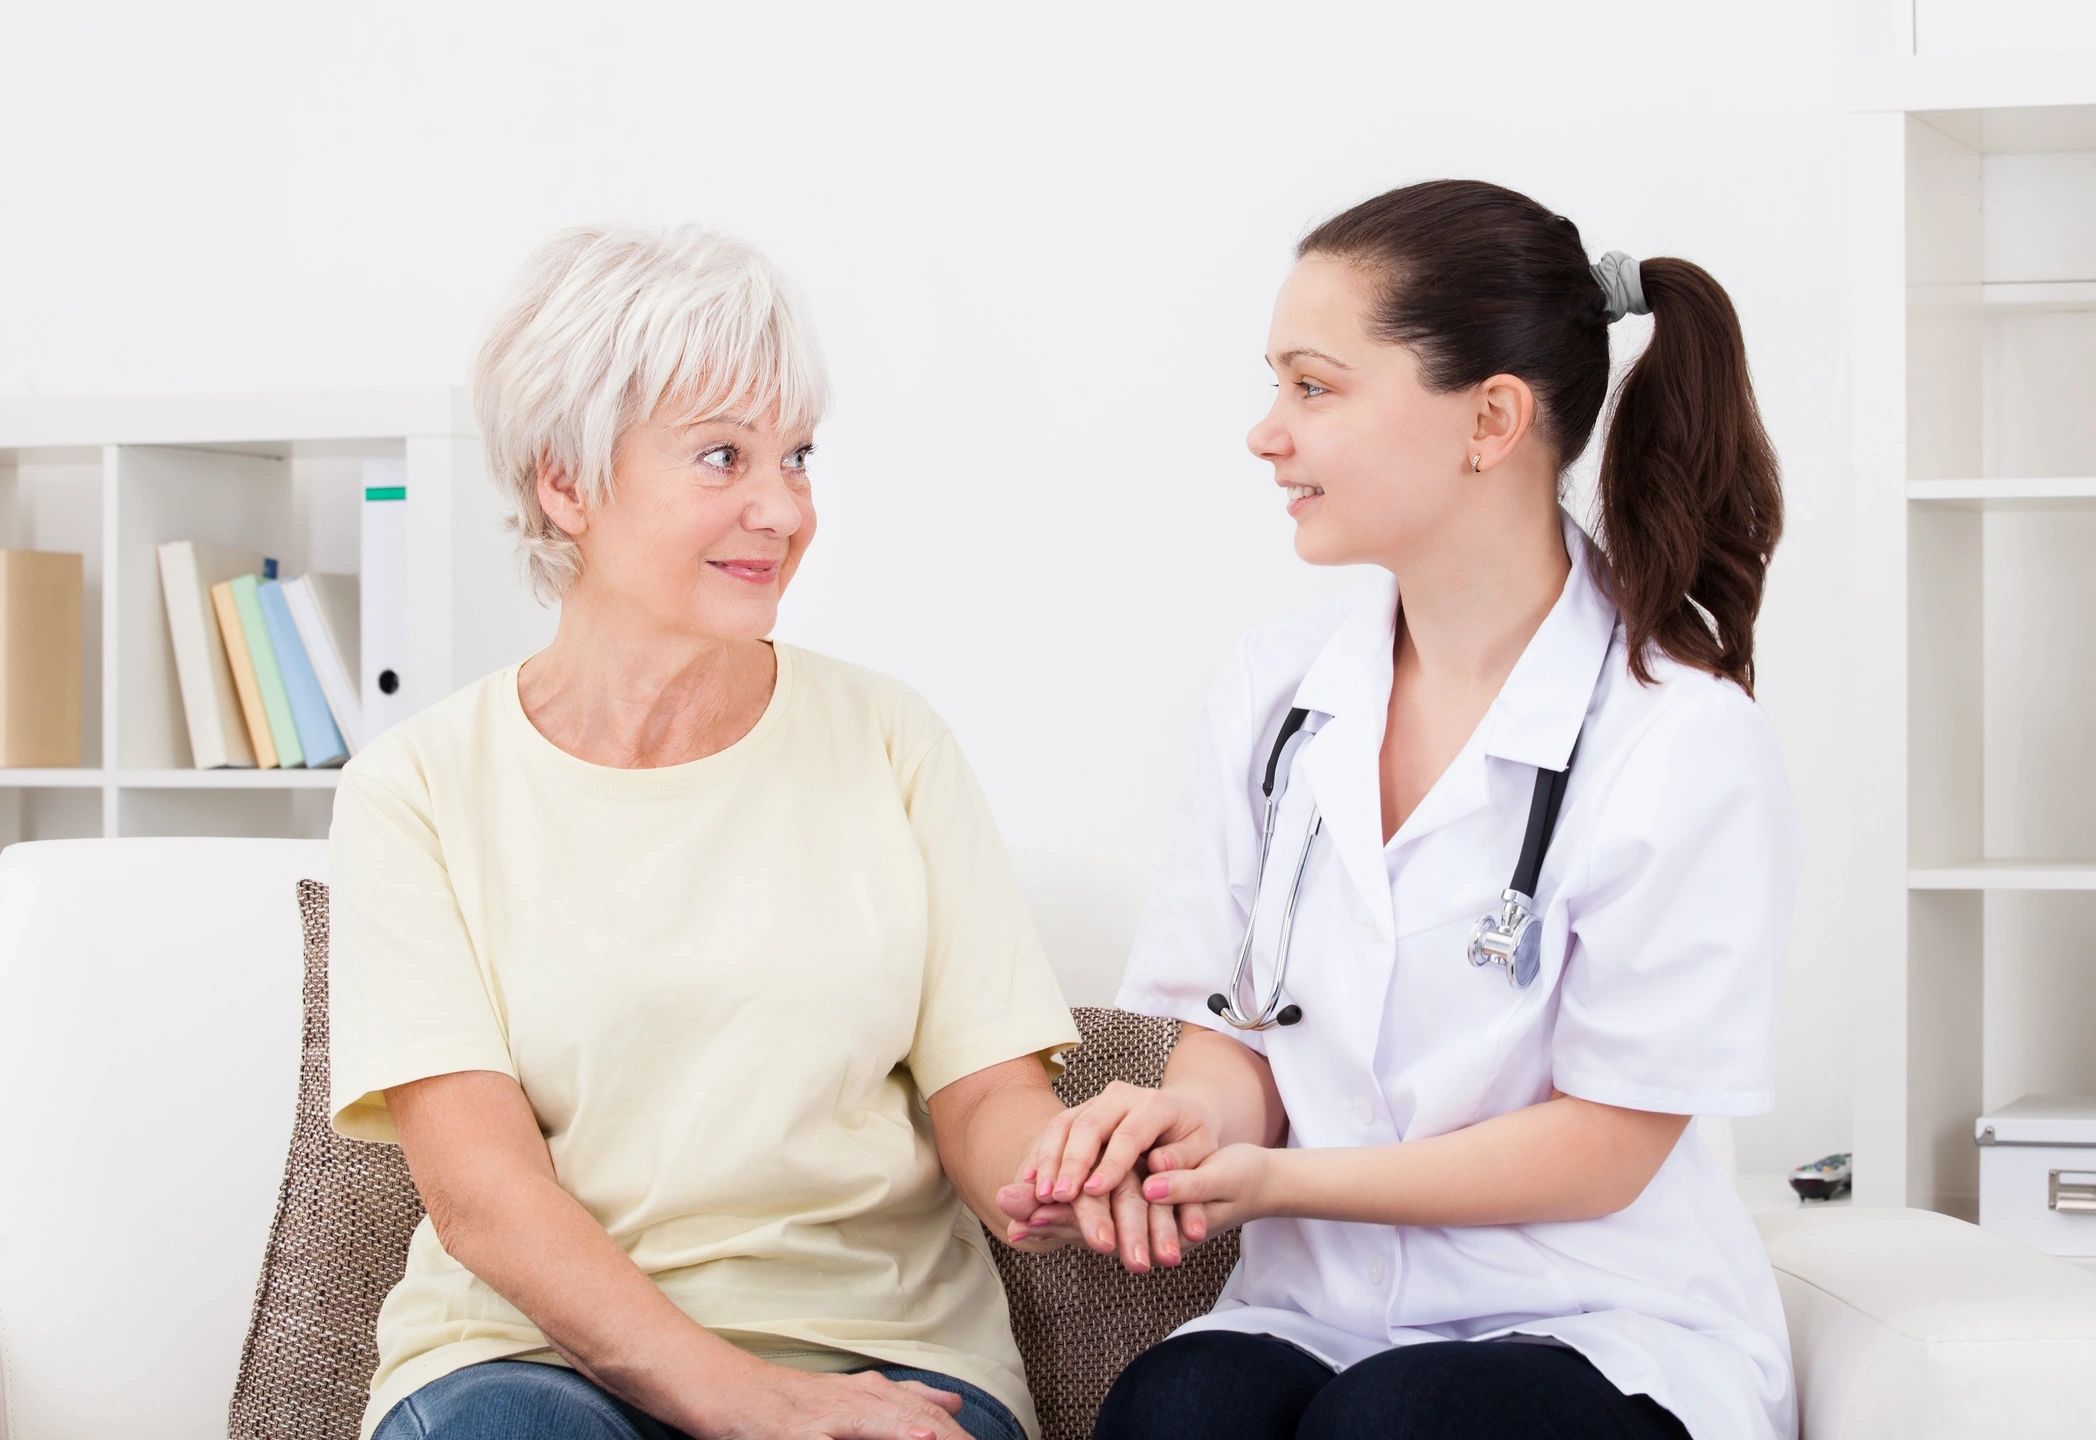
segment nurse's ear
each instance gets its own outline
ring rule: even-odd
[[[1502,373],[1487,378],[1474,389],[1474,415],[1464,464],[1478,473],[1492,467],[1512,451],[1534,426],[1537,407],[1533,389],[1518,376]],[[1474,464],[1467,457],[1479,457]]]

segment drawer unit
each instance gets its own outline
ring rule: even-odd
[[[2027,1096],[1978,1119],[1974,1129],[1980,1157],[1980,1225],[2062,1257],[2096,1257],[2096,1096]]]

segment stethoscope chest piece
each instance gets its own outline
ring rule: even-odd
[[[1509,981],[1516,988],[1525,988],[1535,979],[1540,967],[1540,928],[1531,897],[1511,888],[1503,891],[1500,907],[1482,916],[1474,926],[1466,954],[1472,966],[1502,965]]]

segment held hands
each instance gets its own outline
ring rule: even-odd
[[[1153,1257],[1166,1266],[1178,1265],[1186,1248],[1255,1217],[1263,1198],[1270,1151],[1247,1144],[1218,1149],[1215,1119],[1188,1095],[1114,1082],[1095,1099],[1061,1113],[1045,1127],[1024,1159],[1017,1180],[998,1192],[998,1205],[1012,1220],[1005,1238],[1018,1249],[1049,1250],[1077,1239],[1098,1253],[1118,1253],[1124,1267],[1134,1273],[1146,1273]]]

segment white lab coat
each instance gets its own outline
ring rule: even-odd
[[[1740,687],[1653,654],[1654,686],[1631,675],[1617,612],[1598,582],[1607,562],[1571,516],[1561,513],[1572,568],[1564,589],[1471,738],[1390,841],[1382,844],[1378,763],[1390,686],[1398,583],[1389,577],[1349,604],[1248,634],[1213,691],[1197,736],[1186,826],[1152,893],[1117,1004],[1222,1030],[1268,1057],[1290,1121],[1290,1147],[1383,1145],[1441,1134],[1565,1093],[1612,1105],[1682,1114],[1747,1115],[1768,1109],[1776,992],[1800,862],[1800,835],[1771,725]],[[1692,1128],[1627,1210],[1580,1222],[1438,1229],[1266,1218],[1245,1227],[1242,1258],[1214,1312],[1183,1327],[1277,1334],[1342,1368],[1399,1344],[1521,1334],[1577,1347],[1624,1393],[1650,1393],[1702,1440],[1794,1440],[1795,1402],[1787,1332],[1774,1278],[1753,1223]],[[1274,938],[1313,799],[1325,818],[1301,885],[1286,991],[1304,1014],[1295,1027],[1237,1033],[1207,1010],[1206,997],[1226,986],[1253,890],[1264,765],[1284,716],[1298,704],[1322,727],[1299,752],[1279,816],[1254,954],[1255,1006],[1272,978]],[[1464,958],[1471,927],[1506,887],[1518,857],[1537,767],[1562,764],[1580,742],[1538,888],[1542,970],[1525,990]]]

